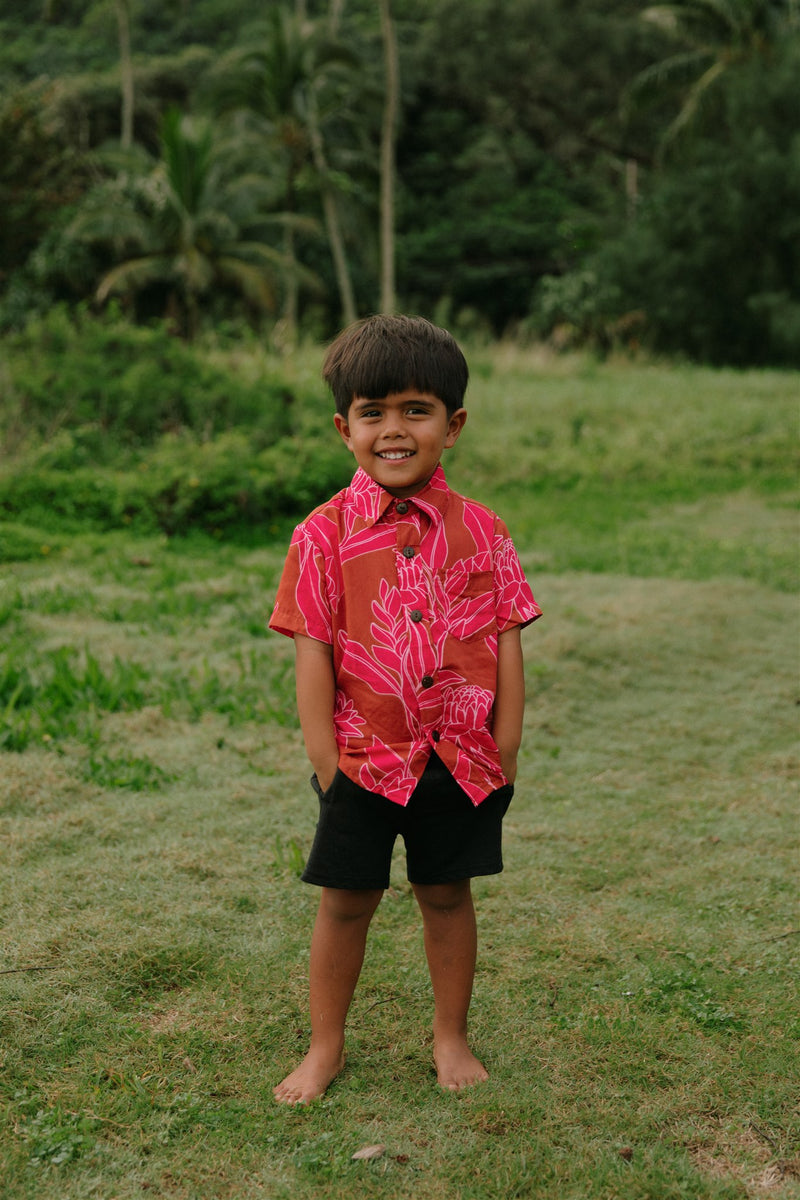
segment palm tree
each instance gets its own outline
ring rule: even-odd
[[[400,89],[397,40],[390,7],[390,0],[380,0],[381,29],[384,52],[385,78],[385,95],[381,139],[381,187],[380,226],[381,264],[380,309],[382,313],[392,313],[396,304],[394,225],[397,126]]]
[[[269,226],[287,218],[268,213],[273,197],[263,176],[229,173],[224,146],[217,144],[212,123],[188,119],[174,109],[166,113],[161,126],[161,158],[155,164],[145,161],[142,168],[121,174],[115,182],[92,192],[70,228],[71,236],[106,248],[119,262],[101,278],[95,296],[101,304],[114,295],[133,295],[152,285],[163,285],[167,292],[167,311],[177,311],[184,334],[191,339],[197,331],[201,299],[216,285],[235,288],[259,311],[274,311],[278,286],[293,266],[268,241]]]
[[[645,20],[662,30],[682,47],[638,74],[630,91],[634,97],[648,90],[661,90],[673,81],[682,86],[682,97],[677,115],[667,128],[664,138],[665,148],[693,122],[718,81],[737,66],[758,57],[766,57],[782,38],[797,29],[797,0],[676,0],[678,2],[648,6],[641,14]]]
[[[121,96],[121,134],[120,143],[123,149],[129,150],[133,143],[134,89],[134,79],[131,52],[130,13],[130,0],[115,0],[120,58]]]
[[[343,68],[352,68],[353,56],[324,32],[321,25],[279,6],[270,12],[265,37],[252,46],[235,49],[221,60],[211,84],[212,97],[219,112],[239,113],[240,129],[249,123],[251,129],[282,162],[285,183],[282,206],[287,213],[298,212],[300,182],[309,165],[313,168],[323,207],[326,230],[334,264],[344,320],[353,320],[356,311],[338,208],[334,175],[328,162],[323,129],[327,117],[343,108],[341,93],[334,85]],[[290,333],[296,329],[298,310],[298,271],[288,277],[284,303],[284,320]],[[296,262],[295,228],[287,223],[284,238],[284,251],[288,262]]]

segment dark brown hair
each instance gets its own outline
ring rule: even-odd
[[[329,347],[323,366],[322,374],[332,391],[338,413],[346,417],[354,397],[377,399],[412,388],[438,396],[451,414],[462,406],[468,380],[468,368],[465,358],[452,335],[423,318],[394,315],[378,315],[361,320],[345,329]]]

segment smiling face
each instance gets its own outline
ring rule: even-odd
[[[450,414],[445,405],[437,396],[411,388],[376,400],[354,397],[346,418],[337,413],[334,418],[337,429],[360,467],[377,483],[399,499],[418,493],[427,483],[438,466],[443,451],[455,443],[467,418],[466,410],[461,408]]]

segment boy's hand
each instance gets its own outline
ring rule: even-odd
[[[506,778],[510,784],[514,784],[517,773],[517,754],[512,755],[501,751],[500,755],[501,767]]]
[[[320,786],[323,792],[326,792],[332,783],[338,767],[338,753],[336,759],[327,761],[319,766],[315,771]]]

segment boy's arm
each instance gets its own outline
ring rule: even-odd
[[[525,690],[520,626],[516,626],[500,634],[498,641],[497,690],[493,713],[492,735],[499,750],[502,769],[509,782],[513,783],[516,776],[518,751],[521,742],[525,697]]]
[[[295,634],[296,672],[296,692],[298,713],[307,753],[322,789],[327,790],[333,780],[338,764],[339,753],[334,730],[335,681],[332,646],[312,638]]]

